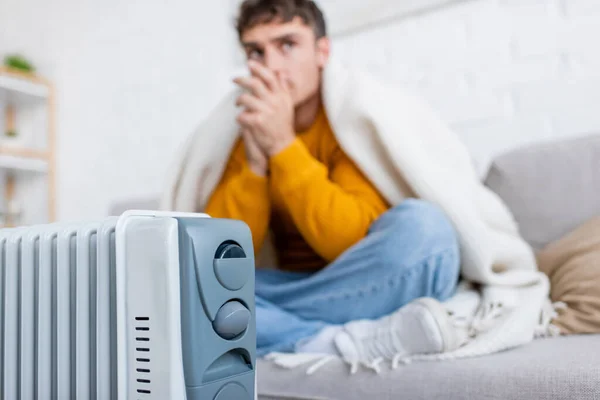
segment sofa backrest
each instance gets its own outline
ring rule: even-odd
[[[561,237],[593,216],[600,215],[600,133],[571,139],[532,145],[506,153],[496,158],[492,163],[484,181],[486,185],[499,195],[511,210],[520,228],[521,234],[536,250]]]

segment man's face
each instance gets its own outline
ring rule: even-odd
[[[329,54],[329,42],[328,38],[315,39],[315,34],[312,28],[304,24],[302,18],[296,17],[292,21],[285,23],[275,21],[270,23],[260,24],[245,31],[242,35],[242,43],[248,59],[252,59],[261,63],[271,70],[281,75],[289,82],[294,105],[298,106],[318,92],[320,85],[320,72],[327,62]]]

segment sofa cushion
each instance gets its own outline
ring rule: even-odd
[[[532,145],[506,153],[493,161],[485,181],[486,185],[499,195],[509,207],[519,224],[522,236],[537,250],[551,242],[560,238],[595,215],[600,215],[600,135],[596,134],[573,139]]]
[[[600,215],[590,220],[559,240],[551,243],[537,254],[539,269],[549,276],[551,284],[551,296],[553,301],[560,301],[566,303],[568,307],[554,320],[554,324],[559,327],[563,333],[573,334],[582,333],[600,333]]]
[[[306,368],[301,367],[291,370],[283,369],[266,360],[258,360],[258,388],[259,400],[280,400],[333,399],[356,400],[372,399],[383,400],[410,399],[414,400],[423,399],[433,400],[472,399],[504,400],[517,399],[547,400],[576,399],[583,400],[600,398],[600,385],[597,380],[600,375],[600,335],[581,336],[537,340],[526,346],[480,358],[430,363],[426,362],[402,366],[395,371],[383,367],[380,375],[370,370],[361,370],[352,376],[347,365],[337,360],[326,365],[312,375],[306,375]]]

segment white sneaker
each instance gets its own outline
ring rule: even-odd
[[[335,344],[343,359],[352,365],[352,372],[355,373],[360,363],[379,372],[379,364],[384,361],[390,361],[395,369],[402,359],[410,355],[440,353],[451,351],[459,347],[463,339],[454,325],[445,307],[438,301],[432,298],[420,298],[410,303],[391,314],[378,320],[364,320],[354,321],[344,325],[344,329],[335,336]]]
[[[461,283],[456,292],[450,299],[446,300],[443,304],[449,315],[453,320],[453,324],[458,328],[462,328],[461,334],[463,336],[461,341],[463,344],[470,340],[473,336],[475,334],[473,328],[474,322],[481,304],[481,293],[470,285],[469,284]]]

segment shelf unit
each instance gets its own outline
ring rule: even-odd
[[[2,189],[0,193],[0,227],[10,227],[46,223],[55,221],[56,211],[56,204],[55,109],[55,95],[53,85],[45,79],[38,76],[0,67],[0,152],[0,185]]]

